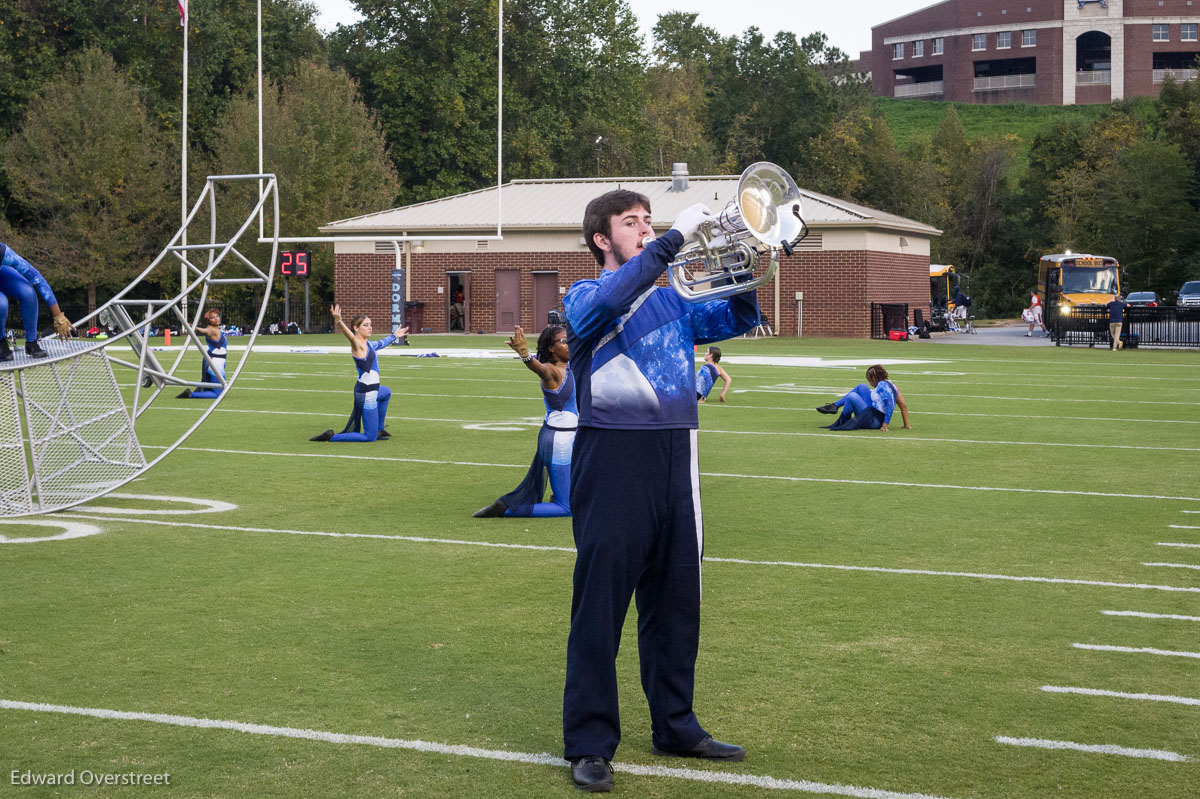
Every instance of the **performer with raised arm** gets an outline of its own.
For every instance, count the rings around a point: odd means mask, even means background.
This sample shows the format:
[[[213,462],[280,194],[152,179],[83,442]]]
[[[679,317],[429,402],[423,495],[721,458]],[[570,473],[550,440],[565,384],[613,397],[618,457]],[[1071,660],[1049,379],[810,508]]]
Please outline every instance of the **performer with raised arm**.
[[[713,217],[702,204],[681,211],[670,231],[653,240],[650,204],[645,195],[618,189],[594,199],[585,210],[584,239],[603,271],[597,279],[575,282],[565,297],[571,369],[576,381],[579,419],[571,469],[573,530],[577,550],[564,695],[564,757],[571,762],[574,784],[588,792],[612,790],[612,760],[620,739],[616,657],[629,601],[636,593],[642,682],[652,719],[652,753],[659,755],[736,761],[745,758],[744,748],[713,740],[693,713],[694,673],[699,641],[700,571],[703,542],[697,452],[698,419],[693,346],[740,335],[759,323],[758,301],[752,291],[702,303],[690,304],[669,288],[654,286],[682,245]]]
[[[578,419],[574,381],[570,368],[566,329],[558,325],[550,325],[538,336],[536,358],[530,353],[524,332],[520,326],[515,326],[513,334],[506,342],[520,357],[525,366],[540,378],[546,413],[533,462],[522,483],[515,489],[472,515],[479,518],[502,517],[559,517],[571,515],[569,498],[571,457]],[[552,492],[551,502],[543,502],[547,471]]]
[[[356,442],[370,442],[391,437],[385,429],[387,407],[391,394],[390,388],[380,385],[377,352],[404,337],[408,331],[408,327],[398,326],[393,333],[375,342],[368,341],[373,329],[371,319],[364,315],[355,315],[348,327],[342,320],[339,305],[334,304],[331,311],[335,325],[350,342],[352,356],[359,376],[354,391],[354,409],[344,430],[336,435],[331,428],[309,440],[315,441]]]
[[[225,334],[221,329],[221,317],[218,309],[213,308],[206,310],[203,316],[203,324],[195,327],[196,332],[204,335],[209,359],[202,362],[201,382],[217,384],[214,388],[196,389],[187,389],[180,393],[176,398],[210,399],[218,397],[222,392],[225,379],[228,343]]]
[[[37,269],[5,243],[0,243],[0,362],[12,360],[13,355],[5,333],[10,300],[18,301],[26,339],[25,352],[27,356],[38,359],[49,357],[38,343],[37,325],[39,312],[38,297],[48,305],[56,334],[63,338],[70,336],[71,323],[61,311],[52,289]]]

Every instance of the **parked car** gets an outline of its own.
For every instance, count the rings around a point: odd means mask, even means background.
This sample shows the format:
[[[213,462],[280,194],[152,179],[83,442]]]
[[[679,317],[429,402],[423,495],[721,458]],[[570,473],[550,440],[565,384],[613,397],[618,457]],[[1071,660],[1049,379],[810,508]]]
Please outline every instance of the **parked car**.
[[[1139,292],[1131,292],[1126,298],[1126,303],[1131,306],[1152,307],[1158,307],[1161,303],[1159,296],[1155,291],[1141,291]]]
[[[1185,282],[1178,293],[1177,307],[1200,306],[1200,280]]]

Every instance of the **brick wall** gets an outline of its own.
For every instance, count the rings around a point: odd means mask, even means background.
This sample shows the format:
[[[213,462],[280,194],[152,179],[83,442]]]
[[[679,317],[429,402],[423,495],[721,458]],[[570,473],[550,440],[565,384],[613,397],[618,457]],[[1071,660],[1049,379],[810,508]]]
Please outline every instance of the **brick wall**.
[[[783,256],[777,278],[780,282],[780,319],[774,319],[774,287],[769,284],[760,291],[760,305],[778,335],[796,336],[798,315],[794,292],[804,292],[804,336],[862,338],[870,336],[869,306],[871,302],[908,302],[911,310],[920,306],[928,316],[929,306],[928,258],[868,251],[833,251]],[[446,292],[447,272],[471,270],[470,318],[472,331],[503,332],[495,330],[495,270],[516,268],[521,274],[521,325],[531,330],[540,330],[546,320],[533,320],[533,271],[557,270],[559,287],[565,289],[578,280],[596,277],[599,269],[589,252],[551,253],[417,253],[412,256],[411,300],[425,302],[422,326],[436,333],[447,333],[447,295],[436,293],[439,286]],[[375,320],[390,318],[389,283],[395,260],[393,255],[338,254],[335,263],[335,297],[346,317],[364,312]],[[658,284],[666,285],[665,276]]]

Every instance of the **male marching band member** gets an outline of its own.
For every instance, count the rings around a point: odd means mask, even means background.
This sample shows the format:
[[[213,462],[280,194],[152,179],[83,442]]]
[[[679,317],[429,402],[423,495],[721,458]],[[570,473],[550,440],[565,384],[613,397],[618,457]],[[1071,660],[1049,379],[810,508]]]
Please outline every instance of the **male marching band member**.
[[[685,209],[665,235],[652,240],[650,203],[644,195],[618,189],[594,199],[585,210],[584,239],[603,270],[597,279],[576,282],[564,297],[571,368],[575,378],[580,419],[571,463],[573,530],[577,550],[564,696],[564,757],[571,761],[574,784],[587,791],[612,790],[611,762],[620,738],[616,657],[629,600],[637,593],[640,668],[652,720],[652,752],[658,755],[741,761],[745,749],[713,740],[693,713],[694,669],[698,649],[702,536],[697,453],[698,417],[693,363],[695,345],[740,335],[759,323],[757,300],[752,292],[698,304],[687,303],[671,289],[654,285],[686,240],[714,216],[701,204]]]

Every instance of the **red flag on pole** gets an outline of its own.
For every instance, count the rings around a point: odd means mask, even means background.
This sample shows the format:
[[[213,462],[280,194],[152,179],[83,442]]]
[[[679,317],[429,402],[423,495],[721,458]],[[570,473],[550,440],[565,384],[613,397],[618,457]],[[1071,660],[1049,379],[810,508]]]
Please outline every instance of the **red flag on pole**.
[[[181,25],[186,24],[187,10],[187,0],[178,0],[178,5],[179,11],[181,18]]]

